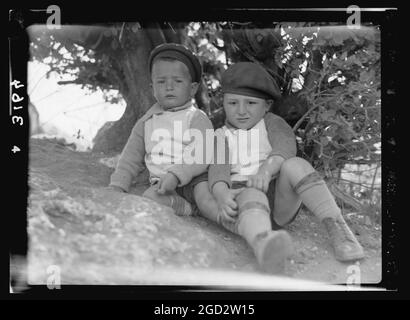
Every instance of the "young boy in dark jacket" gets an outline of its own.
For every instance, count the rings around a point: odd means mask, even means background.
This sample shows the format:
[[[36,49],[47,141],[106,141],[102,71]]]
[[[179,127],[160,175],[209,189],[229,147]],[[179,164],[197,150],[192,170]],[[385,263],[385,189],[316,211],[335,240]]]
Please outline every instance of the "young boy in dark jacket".
[[[265,70],[257,64],[248,62],[240,62],[229,67],[222,76],[222,90],[224,94],[225,125],[216,131],[215,158],[209,169],[209,187],[217,202],[219,208],[216,220],[229,230],[243,236],[252,248],[262,269],[271,273],[280,273],[284,271],[285,261],[292,251],[292,242],[288,233],[280,228],[293,220],[302,203],[323,223],[330,235],[336,258],[342,261],[356,260],[364,257],[363,249],[347,225],[333,197],[322,178],[307,161],[296,156],[296,141],[291,129],[284,120],[268,112],[273,101],[281,95],[275,82]],[[267,118],[273,118],[276,122],[277,130],[283,132],[277,141],[268,138],[268,127]],[[246,153],[255,155],[252,161],[241,161],[241,154]],[[258,136],[256,148],[251,149],[252,135]],[[242,160],[250,160],[242,156]]]

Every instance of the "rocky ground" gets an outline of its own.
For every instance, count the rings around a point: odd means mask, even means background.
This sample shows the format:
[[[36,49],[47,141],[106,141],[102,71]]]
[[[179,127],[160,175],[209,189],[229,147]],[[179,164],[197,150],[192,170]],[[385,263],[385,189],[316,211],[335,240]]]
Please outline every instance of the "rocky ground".
[[[180,217],[173,214],[172,210],[139,196],[145,187],[143,176],[138,180],[136,186],[129,195],[106,190],[113,164],[107,155],[75,151],[57,141],[32,139],[30,145],[30,160],[29,179],[30,191],[28,212],[29,232],[28,277],[30,284],[45,283],[49,274],[46,270],[52,265],[59,266],[62,284],[145,284],[189,282],[196,274],[194,270],[207,271],[207,276],[199,275],[203,284],[216,279],[219,271],[242,271],[252,275],[260,274],[253,254],[241,238],[200,217]],[[286,275],[292,278],[318,281],[334,284],[346,283],[353,270],[351,264],[341,263],[334,259],[325,231],[308,212],[303,211],[287,229],[293,238],[296,250],[289,260]],[[356,214],[345,217],[365,249],[366,258],[355,265],[362,283],[378,283],[381,279],[381,227]],[[173,270],[173,280],[162,270]]]

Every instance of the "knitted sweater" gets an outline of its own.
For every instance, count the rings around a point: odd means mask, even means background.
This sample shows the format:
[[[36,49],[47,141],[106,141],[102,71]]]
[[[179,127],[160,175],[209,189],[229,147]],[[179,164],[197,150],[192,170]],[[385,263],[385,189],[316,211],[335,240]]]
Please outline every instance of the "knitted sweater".
[[[197,176],[206,171],[208,166],[206,162],[189,164],[176,162],[177,164],[172,163],[173,159],[172,154],[165,154],[165,159],[169,158],[171,160],[161,164],[155,163],[153,156],[155,149],[152,143],[153,135],[154,130],[163,125],[166,129],[174,125],[175,121],[181,121],[183,128],[198,129],[205,138],[207,129],[213,130],[212,123],[204,112],[195,107],[189,102],[183,106],[169,110],[165,110],[157,103],[152,106],[137,122],[133,128],[129,138],[121,154],[116,168],[111,177],[110,185],[120,187],[125,190],[128,191],[132,181],[146,166],[150,172],[151,177],[157,177],[170,172],[174,174],[179,180],[179,186],[185,185],[191,181],[193,177]],[[184,141],[181,147],[194,149],[195,139],[192,143]],[[206,144],[203,144],[204,149]]]

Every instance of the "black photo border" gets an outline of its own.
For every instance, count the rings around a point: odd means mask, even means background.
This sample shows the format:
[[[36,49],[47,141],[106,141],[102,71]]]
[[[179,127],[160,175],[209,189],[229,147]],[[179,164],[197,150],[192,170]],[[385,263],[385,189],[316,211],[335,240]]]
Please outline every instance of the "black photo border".
[[[46,286],[28,286],[22,293],[7,295],[13,299],[31,299],[35,298],[58,299],[82,298],[123,299],[140,299],[144,300],[157,299],[172,300],[177,299],[194,300],[199,298],[249,300],[291,299],[300,298],[328,299],[333,297],[352,298],[397,296],[404,282],[399,279],[398,272],[399,243],[398,238],[398,200],[397,196],[398,158],[396,125],[398,116],[394,106],[398,104],[397,97],[397,64],[398,8],[384,11],[361,11],[362,22],[371,22],[380,25],[382,50],[382,224],[382,282],[375,286],[387,290],[382,292],[245,292],[221,291],[213,287],[155,286],[78,286],[62,285],[62,290],[48,290]],[[266,5],[255,8],[240,2],[235,6],[219,7],[215,5],[199,10],[178,10],[167,7],[152,9],[148,7],[142,8],[137,12],[124,6],[99,8],[94,15],[88,14],[93,8],[71,6],[55,3],[61,7],[62,24],[91,24],[118,21],[163,21],[163,17],[167,17],[167,21],[252,21],[256,20],[277,21],[320,21],[345,22],[348,16],[346,11],[329,8],[333,10],[313,10],[324,6],[309,5],[312,10],[297,10],[305,5],[289,9],[289,5],[275,3],[275,9]],[[12,175],[6,182],[10,189],[7,208],[13,208],[6,212],[9,224],[7,238],[11,257],[25,257],[27,253],[27,199],[29,190],[28,183],[28,124],[27,93],[21,89],[14,89],[10,92],[7,103],[9,107],[12,93],[16,92],[25,97],[22,106],[21,114],[25,122],[22,126],[13,125],[9,113],[5,118],[7,122],[7,167]],[[8,29],[9,69],[7,82],[18,80],[27,88],[28,37],[25,29],[35,23],[45,23],[48,16],[45,5],[31,8],[10,8]],[[395,8],[386,1],[386,6],[356,4],[363,8]],[[13,146],[18,146],[22,152],[12,153]],[[346,8],[354,2],[342,6],[339,2],[337,8]]]

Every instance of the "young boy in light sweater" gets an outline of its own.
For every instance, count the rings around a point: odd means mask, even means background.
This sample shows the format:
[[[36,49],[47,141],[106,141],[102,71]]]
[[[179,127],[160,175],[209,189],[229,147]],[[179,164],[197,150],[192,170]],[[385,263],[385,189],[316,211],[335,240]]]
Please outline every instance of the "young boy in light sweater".
[[[207,200],[198,196],[205,190],[210,195],[207,185],[207,172],[208,164],[204,161],[193,163],[186,163],[184,155],[188,152],[193,152],[193,157],[200,148],[203,155],[206,144],[200,145],[189,133],[194,129],[205,137],[207,129],[213,131],[213,126],[206,114],[195,106],[193,99],[199,84],[202,72],[199,60],[191,51],[182,45],[170,43],[160,45],[152,51],[149,60],[149,70],[151,75],[153,94],[157,101],[136,123],[122,152],[115,170],[111,177],[110,188],[122,192],[128,192],[132,181],[146,166],[150,175],[150,186],[142,195],[157,202],[173,208],[178,215],[192,215],[192,206],[194,193],[200,205]]]
[[[280,227],[292,222],[302,203],[323,223],[330,235],[336,258],[342,261],[356,260],[364,257],[363,249],[347,225],[334,199],[324,181],[308,162],[296,156],[296,140],[290,127],[280,118],[267,112],[274,100],[280,96],[280,92],[275,82],[261,65],[248,62],[240,62],[229,67],[222,76],[222,90],[224,94],[224,109],[226,116],[225,126],[217,130],[214,157],[214,163],[209,166],[209,187],[217,202],[219,208],[215,219],[229,230],[244,237],[253,250],[262,270],[271,273],[283,273],[286,259],[292,253],[292,242],[288,233]],[[277,144],[268,138],[268,118],[274,118],[281,134]],[[253,133],[258,137],[256,148],[251,149]],[[251,160],[242,156],[246,152],[257,156]]]

